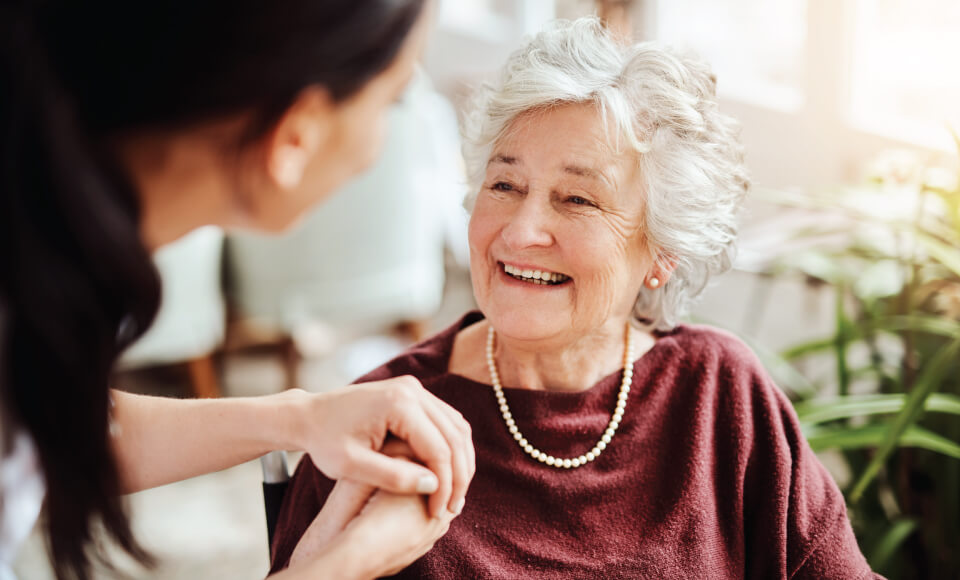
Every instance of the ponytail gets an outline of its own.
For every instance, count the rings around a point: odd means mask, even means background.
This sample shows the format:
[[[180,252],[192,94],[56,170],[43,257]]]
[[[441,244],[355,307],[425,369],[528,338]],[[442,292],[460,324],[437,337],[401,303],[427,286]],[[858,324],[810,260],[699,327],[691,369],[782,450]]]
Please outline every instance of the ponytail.
[[[47,488],[45,511],[48,547],[57,578],[90,578],[92,527],[97,524],[133,558],[147,565],[152,559],[134,540],[121,498],[118,471],[109,436],[109,376],[120,351],[149,327],[159,305],[159,278],[138,231],[139,207],[133,186],[103,145],[91,137],[54,72],[36,22],[36,11],[26,2],[3,2],[0,6],[0,311],[6,311],[0,337],[0,402],[5,450],[9,450],[15,432],[24,431],[34,440]]]

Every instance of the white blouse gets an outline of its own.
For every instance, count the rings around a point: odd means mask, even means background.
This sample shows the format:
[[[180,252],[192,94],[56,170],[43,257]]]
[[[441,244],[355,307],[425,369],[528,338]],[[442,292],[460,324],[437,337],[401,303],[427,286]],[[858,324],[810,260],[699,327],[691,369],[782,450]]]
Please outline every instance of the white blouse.
[[[39,462],[33,442],[26,433],[20,432],[15,436],[11,453],[0,460],[0,580],[15,580],[12,565],[21,546],[38,520],[45,494],[45,485]]]

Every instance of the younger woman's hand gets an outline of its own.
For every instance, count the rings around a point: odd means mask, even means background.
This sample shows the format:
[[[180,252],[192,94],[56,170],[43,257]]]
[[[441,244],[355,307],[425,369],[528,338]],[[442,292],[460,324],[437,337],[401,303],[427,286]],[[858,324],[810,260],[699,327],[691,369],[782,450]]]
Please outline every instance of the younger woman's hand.
[[[439,518],[444,511],[459,513],[475,469],[475,459],[470,427],[461,414],[426,390],[413,376],[403,376],[380,381],[352,385],[346,388],[314,395],[293,391],[289,396],[308,397],[307,402],[298,401],[297,407],[303,412],[294,413],[291,428],[298,442],[297,448],[307,451],[318,469],[333,480],[348,479],[398,494],[430,494],[429,508],[432,515]],[[406,442],[420,464],[389,457],[380,452],[389,434]]]

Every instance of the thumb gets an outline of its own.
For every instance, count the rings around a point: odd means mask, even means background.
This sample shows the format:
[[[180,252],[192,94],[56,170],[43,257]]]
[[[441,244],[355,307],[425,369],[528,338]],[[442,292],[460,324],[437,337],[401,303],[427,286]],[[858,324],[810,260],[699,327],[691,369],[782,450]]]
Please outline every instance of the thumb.
[[[399,457],[394,458],[370,449],[364,449],[356,454],[355,462],[351,466],[348,477],[357,482],[371,485],[389,492],[400,494],[431,494],[439,488],[439,481],[435,474],[425,467],[413,462],[408,459]]]

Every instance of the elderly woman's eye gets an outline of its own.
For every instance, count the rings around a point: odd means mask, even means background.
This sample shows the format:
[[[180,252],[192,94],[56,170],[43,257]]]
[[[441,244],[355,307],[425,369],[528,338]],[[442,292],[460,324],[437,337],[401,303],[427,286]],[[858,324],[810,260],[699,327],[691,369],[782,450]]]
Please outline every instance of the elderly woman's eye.
[[[571,196],[567,198],[568,202],[576,205],[580,205],[593,207],[596,205],[589,200],[583,197],[579,196]]]
[[[516,190],[512,184],[505,182],[497,182],[492,185],[491,189],[498,191],[502,191],[507,192]]]

